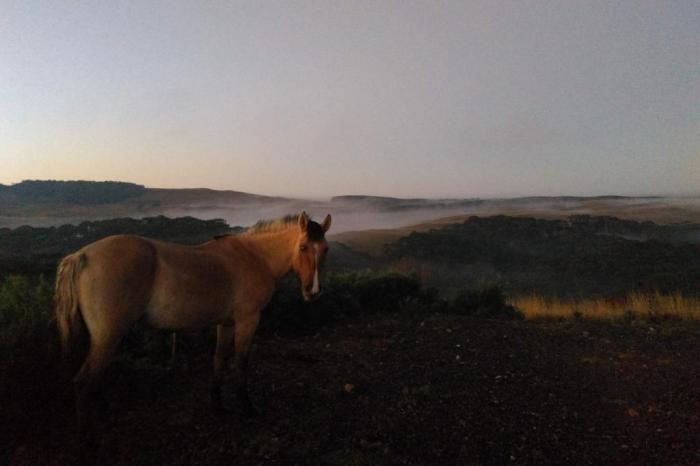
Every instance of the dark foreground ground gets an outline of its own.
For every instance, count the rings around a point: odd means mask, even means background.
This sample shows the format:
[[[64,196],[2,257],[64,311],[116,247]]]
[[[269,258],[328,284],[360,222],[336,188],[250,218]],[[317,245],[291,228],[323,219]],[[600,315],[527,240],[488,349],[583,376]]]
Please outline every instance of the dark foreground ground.
[[[14,465],[91,463],[98,464],[329,464],[350,465],[373,464],[621,464],[700,464],[700,325],[667,322],[612,324],[572,322],[502,322],[443,315],[424,318],[385,315],[334,324],[311,333],[259,336],[254,349],[251,392],[262,414],[250,421],[234,416],[225,423],[211,414],[207,400],[211,370],[209,349],[184,349],[174,367],[131,359],[114,364],[107,394],[111,408],[97,450],[89,451],[75,441],[66,394],[49,395],[50,380],[7,392],[17,399],[3,399],[1,462]]]

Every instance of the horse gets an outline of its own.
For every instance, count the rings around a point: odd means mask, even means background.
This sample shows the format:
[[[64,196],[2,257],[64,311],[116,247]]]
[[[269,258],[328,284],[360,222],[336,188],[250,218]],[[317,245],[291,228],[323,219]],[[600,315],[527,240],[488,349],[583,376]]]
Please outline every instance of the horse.
[[[274,294],[276,281],[293,270],[298,275],[304,300],[311,301],[320,295],[319,273],[328,251],[325,235],[332,223],[329,214],[320,225],[303,213],[271,221],[260,221],[243,233],[217,236],[212,240],[196,246],[180,245],[133,235],[115,235],[98,240],[63,258],[58,267],[55,291],[55,310],[63,354],[68,357],[78,338],[87,331],[89,342],[87,355],[73,380],[78,426],[85,429],[93,424],[92,405],[100,384],[100,379],[126,333],[138,320],[143,319],[155,327],[175,330],[204,328],[215,325],[217,334],[211,400],[216,412],[224,412],[221,395],[223,373],[234,353],[235,388],[245,414],[254,414],[255,410],[248,395],[248,370],[249,350],[263,310]]]

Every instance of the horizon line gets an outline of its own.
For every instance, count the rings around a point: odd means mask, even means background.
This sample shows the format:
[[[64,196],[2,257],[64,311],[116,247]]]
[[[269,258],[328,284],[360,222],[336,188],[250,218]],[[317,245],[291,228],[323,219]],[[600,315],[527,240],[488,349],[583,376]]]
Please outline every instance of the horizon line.
[[[614,198],[641,199],[664,198],[700,198],[700,193],[664,193],[642,194],[619,194],[615,193],[597,194],[532,194],[510,195],[480,196],[416,196],[404,197],[392,195],[369,194],[365,193],[357,194],[337,194],[320,197],[313,196],[307,197],[301,197],[293,195],[281,195],[261,194],[256,192],[246,191],[230,188],[215,188],[203,186],[193,187],[152,186],[132,181],[108,179],[37,179],[27,178],[20,181],[0,182],[0,186],[8,187],[31,181],[46,182],[54,181],[59,182],[85,182],[100,183],[104,182],[125,183],[142,186],[147,189],[182,190],[205,190],[223,192],[232,192],[268,198],[279,198],[291,201],[327,200],[331,202],[334,198],[353,197],[378,198],[405,200],[427,200],[438,201],[443,200],[447,201],[464,200],[497,200],[547,198],[587,198],[591,199]]]

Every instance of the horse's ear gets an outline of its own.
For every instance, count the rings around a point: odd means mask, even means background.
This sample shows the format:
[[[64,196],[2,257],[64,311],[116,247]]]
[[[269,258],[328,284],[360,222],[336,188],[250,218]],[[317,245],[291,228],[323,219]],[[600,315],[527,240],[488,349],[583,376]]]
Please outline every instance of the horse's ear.
[[[331,216],[329,213],[325,218],[321,226],[323,228],[324,232],[326,232],[330,229],[331,223]]]
[[[305,211],[302,211],[302,212],[299,216],[298,222],[302,232],[306,232],[307,231],[308,223],[309,219]]]

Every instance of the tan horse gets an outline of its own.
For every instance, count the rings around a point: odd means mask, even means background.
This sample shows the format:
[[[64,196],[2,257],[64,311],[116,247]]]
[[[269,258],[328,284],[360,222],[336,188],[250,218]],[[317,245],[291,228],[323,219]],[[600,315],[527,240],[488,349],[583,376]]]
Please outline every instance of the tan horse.
[[[273,295],[276,280],[294,269],[300,278],[303,297],[309,301],[320,294],[319,273],[328,249],[325,236],[331,224],[330,214],[320,225],[302,213],[275,221],[260,222],[242,235],[226,235],[197,246],[184,246],[131,235],[116,235],[99,240],[64,258],[59,265],[56,286],[56,315],[64,352],[68,352],[81,330],[86,329],[90,339],[88,354],[74,380],[79,425],[83,427],[92,423],[91,404],[102,374],[129,328],[143,317],[156,327],[172,329],[194,329],[217,324],[217,340],[214,361],[215,374],[212,389],[212,398],[215,408],[222,410],[221,393],[222,372],[235,348],[234,362],[238,395],[245,411],[252,412],[247,387],[248,352],[263,309]]]

